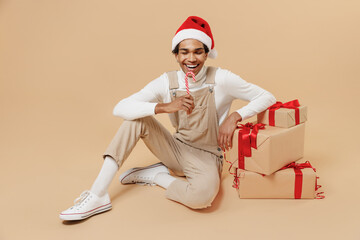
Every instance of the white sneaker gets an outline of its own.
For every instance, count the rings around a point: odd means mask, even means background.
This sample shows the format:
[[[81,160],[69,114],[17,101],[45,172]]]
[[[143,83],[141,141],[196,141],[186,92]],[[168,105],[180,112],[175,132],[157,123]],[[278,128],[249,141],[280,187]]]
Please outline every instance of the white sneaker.
[[[157,163],[146,167],[142,167],[132,168],[128,170],[120,175],[119,180],[122,184],[132,184],[134,183],[142,185],[156,185],[154,182],[155,176],[159,173],[165,173],[170,174],[170,173],[167,167],[161,163]]]
[[[112,207],[109,196],[107,193],[102,197],[99,197],[93,193],[89,191],[84,191],[74,202],[75,205],[64,211],[60,213],[59,217],[63,220],[82,220],[87,218],[93,215],[110,210]]]

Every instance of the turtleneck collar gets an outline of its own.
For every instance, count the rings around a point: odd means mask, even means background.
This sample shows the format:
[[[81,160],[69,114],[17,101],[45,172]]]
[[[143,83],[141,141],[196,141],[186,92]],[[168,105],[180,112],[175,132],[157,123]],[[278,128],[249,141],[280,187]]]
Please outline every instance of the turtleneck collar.
[[[194,86],[194,87],[200,85],[204,83],[206,79],[206,71],[207,67],[204,65],[197,75],[195,77],[196,82],[193,82],[192,78],[190,76],[188,77],[189,87]],[[185,73],[181,70],[180,69],[182,78],[182,80],[185,81]]]

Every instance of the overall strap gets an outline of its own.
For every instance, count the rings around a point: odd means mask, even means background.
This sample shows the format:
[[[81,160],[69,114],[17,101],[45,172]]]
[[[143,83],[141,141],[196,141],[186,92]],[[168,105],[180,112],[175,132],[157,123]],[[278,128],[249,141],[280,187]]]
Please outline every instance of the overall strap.
[[[166,73],[168,77],[169,81],[169,90],[178,89],[179,87],[177,73],[177,71],[171,71]]]
[[[218,68],[210,66],[208,68],[207,66],[206,78],[206,82],[204,83],[209,84],[215,84],[215,78],[216,72]]]

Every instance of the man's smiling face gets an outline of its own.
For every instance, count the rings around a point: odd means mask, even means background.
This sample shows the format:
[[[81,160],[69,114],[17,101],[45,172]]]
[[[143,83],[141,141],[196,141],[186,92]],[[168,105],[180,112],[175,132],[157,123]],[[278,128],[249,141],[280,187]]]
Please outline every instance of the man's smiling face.
[[[175,57],[180,66],[184,73],[191,71],[196,75],[197,75],[202,68],[206,60],[208,55],[205,51],[203,43],[197,40],[193,39],[186,39],[179,43],[179,50],[177,54],[175,54]]]

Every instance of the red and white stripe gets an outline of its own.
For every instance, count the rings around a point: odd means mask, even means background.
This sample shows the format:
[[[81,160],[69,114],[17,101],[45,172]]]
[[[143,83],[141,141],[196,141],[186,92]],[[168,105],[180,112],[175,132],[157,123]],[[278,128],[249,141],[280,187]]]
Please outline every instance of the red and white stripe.
[[[188,75],[192,75],[191,76],[193,80],[193,82],[196,82],[195,78],[195,74],[191,71],[190,71],[186,73],[185,76],[185,82],[187,94],[191,95],[190,94],[189,87],[188,79]]]

